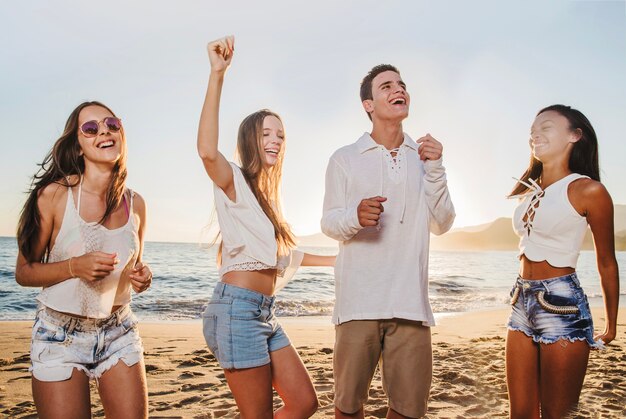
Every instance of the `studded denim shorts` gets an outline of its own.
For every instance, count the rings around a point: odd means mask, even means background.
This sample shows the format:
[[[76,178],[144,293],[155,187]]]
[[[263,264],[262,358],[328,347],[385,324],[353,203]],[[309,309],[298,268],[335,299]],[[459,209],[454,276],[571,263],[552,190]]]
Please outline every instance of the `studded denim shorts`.
[[[257,367],[270,363],[270,353],[290,345],[289,339],[276,318],[274,312],[275,297],[270,297],[254,291],[220,282],[219,281],[214,290],[213,295],[203,315],[203,330],[205,339],[209,348],[216,358],[223,369],[239,369]]]
[[[42,381],[62,381],[70,378],[74,368],[84,372],[88,377],[97,379],[122,359],[127,366],[133,366],[143,358],[143,346],[136,327],[137,321],[128,304],[103,319],[85,319],[58,312],[40,304],[38,308],[32,332],[31,351],[31,372],[36,379]]]
[[[568,275],[542,280],[526,280],[518,278],[510,293],[512,309],[507,326],[509,330],[521,331],[538,343],[549,344],[565,339],[571,342],[584,340],[593,348],[602,348],[602,342],[596,342],[593,338],[593,323],[587,298],[575,273]]]

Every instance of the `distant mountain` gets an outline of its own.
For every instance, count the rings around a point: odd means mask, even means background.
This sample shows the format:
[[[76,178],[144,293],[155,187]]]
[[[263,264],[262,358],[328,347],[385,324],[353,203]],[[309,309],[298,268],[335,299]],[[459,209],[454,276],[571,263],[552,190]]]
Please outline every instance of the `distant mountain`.
[[[337,247],[338,245],[337,241],[328,237],[322,233],[319,233],[311,235],[303,236],[298,237],[298,245],[304,247]]]

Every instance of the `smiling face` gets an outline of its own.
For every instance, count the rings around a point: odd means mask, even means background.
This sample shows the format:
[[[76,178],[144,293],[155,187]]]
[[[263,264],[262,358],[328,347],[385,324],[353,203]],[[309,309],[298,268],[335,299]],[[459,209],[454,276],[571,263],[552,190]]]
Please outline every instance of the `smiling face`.
[[[78,124],[77,137],[81,150],[81,154],[85,157],[85,162],[90,161],[96,163],[107,163],[114,164],[122,157],[125,152],[125,147],[123,133],[123,129],[116,132],[112,131],[103,120],[108,117],[115,117],[112,113],[105,108],[94,105],[83,108],[80,112],[78,119]],[[88,137],[81,131],[80,127],[87,121],[97,121],[99,126],[98,133],[93,137]]]
[[[531,129],[531,133],[529,141],[534,157],[543,163],[559,159],[568,158],[575,143],[579,140],[581,135],[580,130],[572,130],[569,122],[566,117],[555,111],[547,111],[541,113],[536,117]]]
[[[267,115],[263,121],[263,126],[262,159],[265,165],[270,167],[275,165],[279,160],[285,138],[284,133],[283,126],[280,120],[275,115]]]
[[[393,71],[384,71],[373,78],[372,83],[372,99],[363,100],[363,107],[371,116],[373,120],[380,120],[401,121],[408,116],[410,103],[410,97],[406,89],[406,85],[402,80],[399,74]]]

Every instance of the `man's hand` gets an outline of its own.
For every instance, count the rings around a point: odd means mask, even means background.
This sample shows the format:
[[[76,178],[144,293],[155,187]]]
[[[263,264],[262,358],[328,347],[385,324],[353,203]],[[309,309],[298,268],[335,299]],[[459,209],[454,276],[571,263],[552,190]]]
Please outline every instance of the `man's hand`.
[[[425,161],[428,160],[439,160],[442,156],[443,148],[442,144],[435,139],[429,134],[426,134],[426,136],[422,137],[415,142],[419,145],[418,152],[421,160]]]
[[[388,199],[385,197],[376,196],[369,198],[363,199],[360,203],[357,209],[358,218],[359,222],[362,227],[374,226],[378,225],[381,215],[384,211],[384,206],[383,208],[382,202],[384,202]]]

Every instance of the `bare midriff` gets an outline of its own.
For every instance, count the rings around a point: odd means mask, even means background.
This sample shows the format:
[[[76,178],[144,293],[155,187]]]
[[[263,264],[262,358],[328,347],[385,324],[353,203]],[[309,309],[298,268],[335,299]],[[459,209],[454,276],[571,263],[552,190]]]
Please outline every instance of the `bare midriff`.
[[[540,280],[558,277],[568,275],[574,273],[575,269],[571,267],[555,267],[551,265],[546,261],[537,262],[529,260],[525,255],[522,255],[520,262],[520,278],[527,280]]]
[[[222,282],[235,286],[247,289],[264,294],[271,297],[274,293],[277,269],[264,269],[266,270],[248,271],[232,271],[225,273],[222,277]]]

